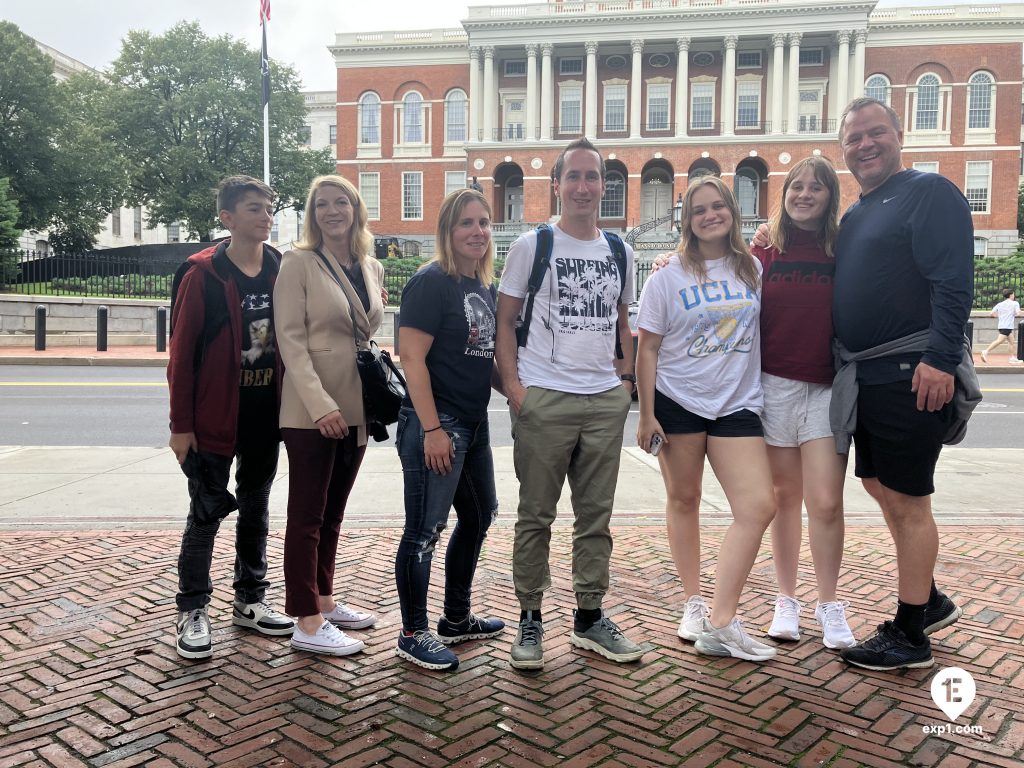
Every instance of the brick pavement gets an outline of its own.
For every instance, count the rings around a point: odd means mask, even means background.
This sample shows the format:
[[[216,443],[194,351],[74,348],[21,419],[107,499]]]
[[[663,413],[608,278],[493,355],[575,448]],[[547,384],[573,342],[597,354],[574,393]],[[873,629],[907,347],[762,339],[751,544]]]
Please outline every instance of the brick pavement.
[[[172,623],[178,531],[0,532],[0,768],[11,766],[467,766],[866,766],[1018,767],[1024,764],[1024,723],[1020,716],[1024,671],[1024,538],[1019,527],[942,526],[938,578],[966,609],[963,620],[936,636],[936,668],[896,674],[853,671],[822,647],[816,626],[767,665],[699,657],[674,635],[682,600],[664,535],[657,526],[616,528],[612,589],[606,607],[628,633],[651,646],[641,663],[621,666],[569,647],[568,530],[554,531],[554,588],[546,606],[546,669],[537,675],[514,672],[506,660],[512,634],[459,647],[462,665],[455,673],[431,673],[401,662],[392,653],[400,621],[391,575],[399,528],[352,528],[343,534],[337,581],[342,598],[380,613],[378,627],[365,633],[367,653],[336,660],[292,651],[282,639],[258,636],[230,625],[230,531],[221,533],[215,557],[214,659],[187,663],[174,653]],[[850,599],[853,629],[861,637],[891,609],[895,566],[887,532],[876,526],[851,526],[840,593]],[[969,670],[977,681],[978,697],[958,723],[980,725],[983,736],[926,736],[921,727],[948,722],[931,701],[928,686],[935,669],[955,665]],[[510,575],[511,529],[495,527],[482,556],[475,603],[477,612],[516,618]],[[745,618],[755,633],[767,627],[774,588],[768,550],[763,548],[747,588]],[[272,600],[281,601],[281,532],[270,538]],[[704,530],[704,573],[709,580],[722,529]],[[801,562],[801,598],[813,604],[809,554]],[[435,583],[430,608],[435,618],[439,607]]]

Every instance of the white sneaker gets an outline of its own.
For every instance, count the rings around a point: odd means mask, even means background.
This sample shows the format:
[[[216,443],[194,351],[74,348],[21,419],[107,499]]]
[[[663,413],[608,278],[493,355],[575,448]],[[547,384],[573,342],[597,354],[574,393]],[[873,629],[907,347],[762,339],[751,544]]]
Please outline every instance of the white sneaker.
[[[178,619],[176,625],[177,632],[176,649],[179,656],[188,659],[204,659],[212,656],[211,628],[206,608],[200,608],[187,611],[179,612]]]
[[[987,364],[988,362],[987,354],[987,350],[983,350],[980,352],[980,356],[983,362]]]
[[[698,652],[705,655],[726,656],[752,661],[766,661],[776,656],[776,649],[772,647],[754,640],[746,634],[740,621],[735,618],[724,628],[714,628],[709,619],[702,620],[702,630],[695,643],[695,647]]]
[[[1008,360],[1009,365],[1010,364],[1018,364],[1021,362],[1018,358],[1014,357],[1010,357]]]
[[[822,628],[824,645],[830,649],[850,648],[856,644],[855,638],[849,627],[844,610],[849,604],[845,601],[833,601],[824,603],[818,603],[815,609],[815,617]]]
[[[773,621],[767,633],[770,637],[781,640],[798,641],[800,637],[799,630],[799,616],[802,606],[795,598],[783,595],[779,595],[776,600]]]
[[[290,643],[293,648],[321,654],[344,656],[356,653],[364,649],[364,643],[360,640],[351,638],[328,621],[324,621],[315,634],[306,634],[296,623]]]
[[[702,621],[710,615],[710,611],[702,597],[698,594],[689,598],[684,607],[684,614],[680,622],[677,635],[684,640],[694,643],[702,630]]]
[[[256,603],[248,604],[235,600],[233,604],[232,624],[256,630],[262,634],[273,636],[291,635],[294,628],[294,622],[288,617],[281,614],[262,601]]]
[[[371,627],[375,624],[377,618],[374,614],[356,610],[342,603],[336,603],[334,608],[330,612],[324,613],[325,620],[342,629],[363,629]]]

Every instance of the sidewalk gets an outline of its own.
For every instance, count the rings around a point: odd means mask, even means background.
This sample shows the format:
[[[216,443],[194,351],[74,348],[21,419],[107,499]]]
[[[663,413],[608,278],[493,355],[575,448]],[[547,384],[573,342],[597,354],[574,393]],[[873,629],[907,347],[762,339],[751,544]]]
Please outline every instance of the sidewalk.
[[[402,522],[400,470],[392,448],[371,448],[353,495],[340,544],[336,583],[340,599],[378,612],[378,625],[360,634],[368,649],[355,657],[330,659],[293,651],[281,639],[258,636],[230,625],[231,525],[219,536],[214,563],[214,658],[204,663],[180,660],[173,649],[175,566],[184,507],[184,482],[167,449],[0,447],[0,766],[486,766],[925,766],[1020,766],[1024,760],[1024,728],[1019,705],[1024,688],[1024,516],[1019,506],[1023,450],[985,451],[952,448],[943,453],[935,501],[942,541],[936,579],[966,610],[960,622],[934,636],[935,668],[895,674],[853,670],[823,648],[812,614],[815,597],[809,551],[802,552],[799,598],[805,603],[803,641],[781,647],[778,659],[763,665],[701,657],[674,635],[683,600],[664,532],[662,483],[655,464],[637,449],[624,450],[614,526],[613,578],[605,609],[649,651],[638,664],[617,665],[568,645],[573,599],[570,589],[571,512],[565,495],[552,539],[552,588],[545,606],[545,671],[522,675],[507,664],[514,626],[497,639],[458,646],[462,666],[454,673],[431,673],[396,659],[392,648],[401,623],[393,582],[393,562]],[[840,586],[857,637],[867,636],[893,609],[895,572],[891,540],[857,482],[847,483],[847,548]],[[518,612],[509,576],[516,489],[507,447],[496,450],[501,515],[485,546],[475,586],[474,610],[515,622]],[[950,723],[931,700],[930,683],[937,670],[955,665],[976,679],[977,698],[955,724],[979,726],[983,733],[934,735],[922,729]],[[758,637],[768,627],[775,592],[770,547],[762,546],[743,599],[743,619]],[[714,562],[729,514],[714,481],[706,478],[702,506],[705,589],[710,590]],[[288,464],[284,463],[272,499],[270,602],[283,605],[281,566]],[[445,536],[436,554],[430,616],[439,615]]]

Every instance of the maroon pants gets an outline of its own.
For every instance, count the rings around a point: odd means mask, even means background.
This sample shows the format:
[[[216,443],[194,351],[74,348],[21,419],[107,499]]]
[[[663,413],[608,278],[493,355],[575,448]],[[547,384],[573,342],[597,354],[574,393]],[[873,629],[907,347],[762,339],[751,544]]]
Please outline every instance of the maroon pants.
[[[367,446],[357,446],[357,429],[353,427],[346,438],[338,440],[323,437],[317,429],[281,429],[289,460],[289,486],[283,568],[286,592],[285,612],[294,617],[312,616],[320,612],[318,595],[332,595],[338,541],[346,504]]]

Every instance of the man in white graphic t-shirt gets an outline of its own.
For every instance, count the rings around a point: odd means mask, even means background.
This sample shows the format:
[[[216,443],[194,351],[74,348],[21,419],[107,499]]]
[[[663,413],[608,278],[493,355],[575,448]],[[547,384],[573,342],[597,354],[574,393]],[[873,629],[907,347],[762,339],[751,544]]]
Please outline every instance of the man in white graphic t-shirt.
[[[596,224],[605,186],[605,163],[595,147],[585,138],[571,142],[557,158],[552,171],[553,188],[561,203],[561,218],[553,228],[553,249],[545,276],[534,299],[526,346],[518,347],[515,328],[526,301],[537,243],[537,231],[525,233],[510,247],[500,285],[497,313],[496,359],[511,409],[515,468],[521,486],[513,554],[514,587],[521,606],[520,628],[510,653],[513,668],[538,669],[543,667],[541,604],[544,591],[550,587],[549,558],[550,530],[565,479],[569,479],[574,513],[572,571],[577,603],[570,643],[619,662],[637,661],[644,652],[602,614],[601,605],[609,583],[609,563],[612,547],[610,524],[624,425],[635,384],[628,306],[635,296],[633,254],[627,245],[625,274],[621,274],[608,242]],[[622,358],[615,357],[616,337],[622,346]]]

